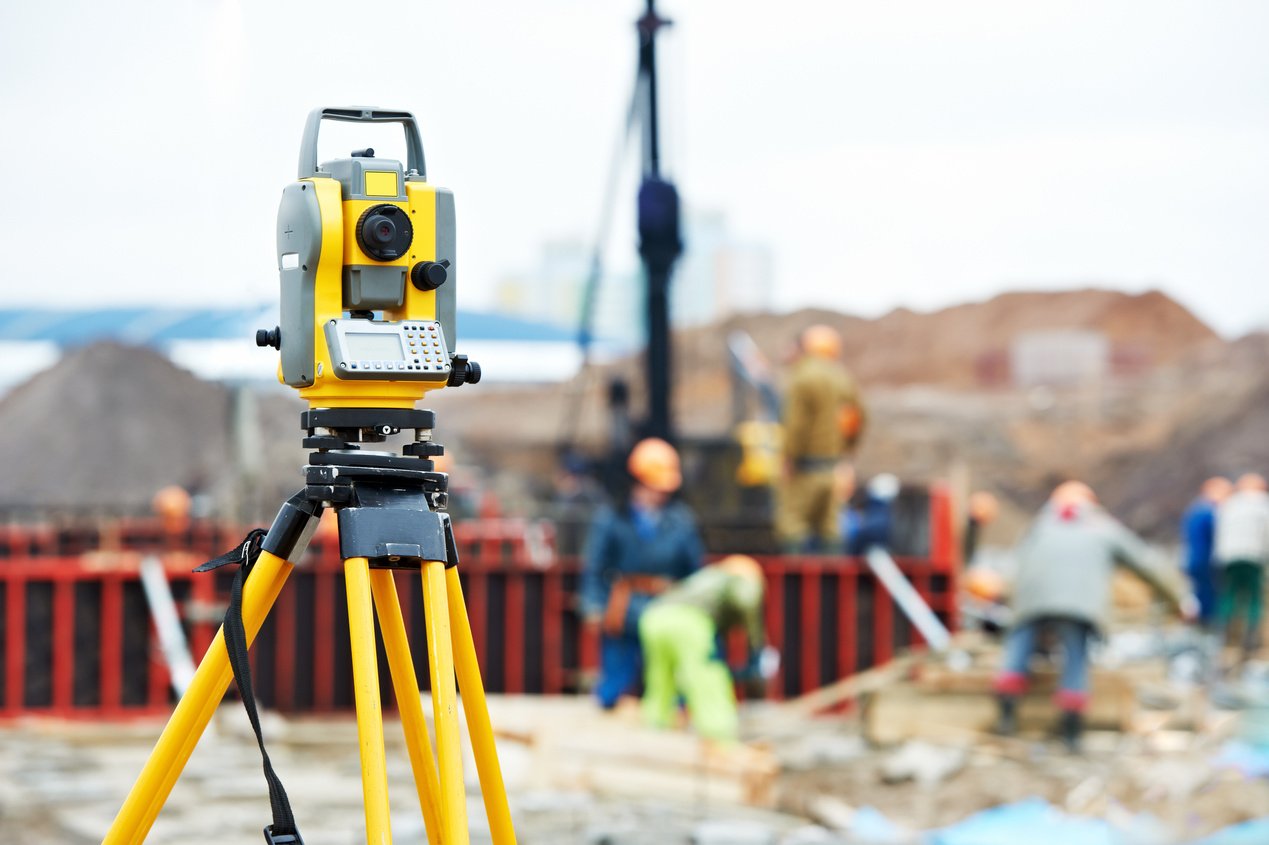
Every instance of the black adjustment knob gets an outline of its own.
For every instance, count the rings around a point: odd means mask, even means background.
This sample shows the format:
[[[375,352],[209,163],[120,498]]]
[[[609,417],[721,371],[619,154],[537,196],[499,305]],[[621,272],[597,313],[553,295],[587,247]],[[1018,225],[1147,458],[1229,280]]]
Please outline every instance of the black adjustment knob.
[[[480,366],[475,362],[469,361],[466,355],[454,355],[451,360],[451,371],[447,382],[448,386],[460,386],[464,384],[474,384],[479,382],[482,374]]]
[[[280,327],[275,327],[272,329],[259,329],[256,333],[256,344],[260,347],[272,347],[280,350]]]
[[[447,259],[439,262],[426,261],[417,263],[412,267],[410,275],[412,282],[417,289],[424,291],[433,291],[445,283],[448,277],[447,268],[451,265]]]
[[[420,441],[412,443],[406,444],[402,449],[403,454],[411,455],[416,457],[425,458],[440,456],[444,454],[444,448],[442,444],[429,441]]]

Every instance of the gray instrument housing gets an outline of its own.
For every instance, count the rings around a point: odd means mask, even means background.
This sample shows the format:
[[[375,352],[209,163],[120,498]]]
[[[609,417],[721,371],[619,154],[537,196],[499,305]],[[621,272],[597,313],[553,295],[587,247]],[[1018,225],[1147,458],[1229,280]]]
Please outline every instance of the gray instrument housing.
[[[421,145],[414,117],[407,112],[348,109],[317,109],[309,118],[302,146],[301,176],[327,176],[341,182],[341,198],[405,202],[405,181],[425,181]],[[277,249],[281,291],[280,313],[282,380],[291,387],[310,387],[315,381],[316,352],[314,348],[315,287],[322,240],[321,216],[316,192],[310,183],[301,181],[285,187],[279,209],[277,227]],[[320,167],[306,164],[311,156],[315,162],[317,129],[322,119],[400,122],[405,126],[410,160],[405,168],[397,160],[357,157],[323,162]],[[358,263],[342,267],[342,306],[345,312],[352,310],[375,311],[401,307],[405,301],[408,267]],[[436,322],[451,345],[456,343],[456,243],[453,193],[447,189],[435,188],[435,255],[429,259],[437,262],[448,260],[447,281],[435,291]],[[395,197],[367,196],[364,192],[365,171],[396,172],[398,193]],[[351,370],[339,371],[335,346],[330,345],[331,357],[338,378],[386,378],[386,373],[350,376]],[[393,372],[391,380],[436,380],[435,373]],[[422,323],[426,321],[381,322],[386,327]],[[359,112],[373,117],[353,117]]]

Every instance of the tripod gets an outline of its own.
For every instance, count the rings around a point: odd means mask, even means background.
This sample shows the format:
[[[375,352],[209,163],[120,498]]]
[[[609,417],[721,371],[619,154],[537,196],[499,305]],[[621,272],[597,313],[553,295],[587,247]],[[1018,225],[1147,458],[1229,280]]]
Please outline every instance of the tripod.
[[[424,410],[339,408],[309,410],[302,415],[306,447],[315,448],[305,469],[306,487],[284,503],[260,545],[260,551],[242,587],[241,620],[247,645],[254,639],[328,504],[336,509],[345,576],[367,840],[371,843],[391,843],[388,794],[374,620],[377,615],[429,842],[456,845],[469,842],[457,712],[456,676],[494,845],[516,842],[457,568],[458,560],[449,515],[440,511],[447,503],[447,475],[435,472],[432,458],[444,450],[430,439],[436,415]],[[222,625],[104,839],[106,845],[142,843],[221,700],[233,675]],[[393,569],[416,570],[421,575],[436,746],[434,758],[393,575]],[[414,429],[415,439],[397,453],[363,451],[358,444],[378,442],[405,429]],[[267,843],[300,843],[299,835],[275,837],[265,828]]]

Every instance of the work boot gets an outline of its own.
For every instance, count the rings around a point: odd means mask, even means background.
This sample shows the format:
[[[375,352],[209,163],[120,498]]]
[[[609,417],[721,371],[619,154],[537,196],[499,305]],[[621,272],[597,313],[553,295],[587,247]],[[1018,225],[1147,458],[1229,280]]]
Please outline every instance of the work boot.
[[[1011,737],[1017,734],[1017,696],[1009,695],[997,695],[999,710],[998,719],[992,733],[1002,736]]]
[[[1083,730],[1083,720],[1081,712],[1074,710],[1064,710],[1061,714],[1059,725],[1059,738],[1068,752],[1072,754],[1080,754],[1081,746],[1081,738]]]

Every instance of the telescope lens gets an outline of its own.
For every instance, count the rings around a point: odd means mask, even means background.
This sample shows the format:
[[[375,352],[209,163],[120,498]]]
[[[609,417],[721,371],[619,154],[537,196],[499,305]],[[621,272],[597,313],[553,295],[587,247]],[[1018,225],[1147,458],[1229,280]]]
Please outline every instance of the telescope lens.
[[[395,260],[405,254],[412,242],[412,227],[406,213],[397,206],[389,204],[380,204],[367,209],[361,216],[356,227],[356,234],[359,245],[366,254],[375,260],[386,261]]]

